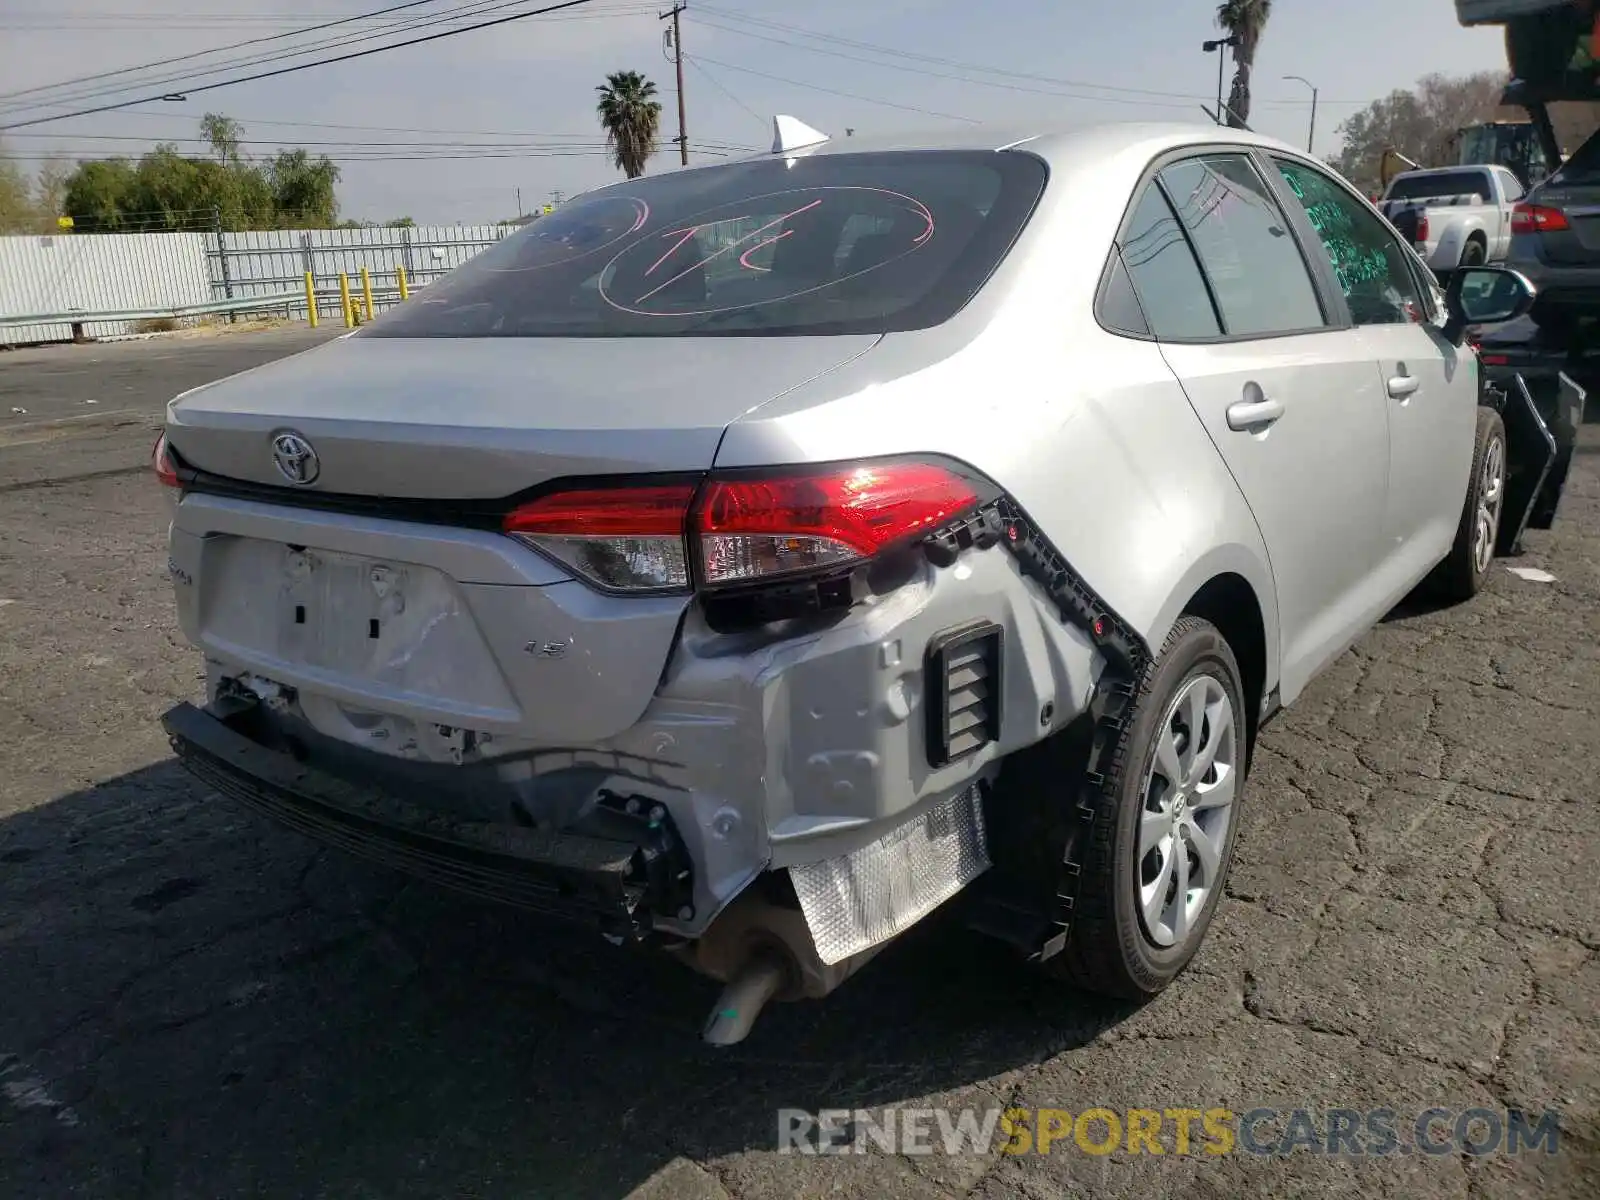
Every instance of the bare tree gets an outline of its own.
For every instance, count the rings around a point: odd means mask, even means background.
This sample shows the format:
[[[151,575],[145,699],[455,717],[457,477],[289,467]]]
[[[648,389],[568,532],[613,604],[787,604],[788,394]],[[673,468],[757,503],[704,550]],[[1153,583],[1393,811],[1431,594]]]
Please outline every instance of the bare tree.
[[[1343,145],[1332,163],[1348,179],[1367,190],[1377,189],[1384,150],[1390,148],[1425,166],[1453,163],[1455,140],[1463,127],[1507,117],[1499,111],[1499,100],[1507,81],[1503,72],[1482,72],[1460,78],[1434,74],[1422,78],[1413,90],[1397,90],[1347,119],[1337,129]]]

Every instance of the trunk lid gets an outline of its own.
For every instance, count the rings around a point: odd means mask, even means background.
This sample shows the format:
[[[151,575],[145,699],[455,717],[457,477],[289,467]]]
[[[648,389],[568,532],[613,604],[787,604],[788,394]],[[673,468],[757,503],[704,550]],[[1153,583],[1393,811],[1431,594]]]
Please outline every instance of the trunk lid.
[[[357,334],[189,392],[168,406],[168,440],[181,458],[201,470],[250,483],[289,486],[274,457],[273,437],[287,429],[301,436],[316,453],[317,474],[305,491],[412,499],[496,499],[563,477],[709,469],[725,427],[739,416],[866,351],[879,339],[874,335],[762,338],[368,338]]]
[[[672,651],[687,596],[601,594],[518,541],[491,530],[444,524],[425,500],[496,500],[559,477],[704,470],[711,467],[725,428],[742,414],[872,348],[878,336],[861,337],[409,340],[349,338],[188,393],[169,406],[168,441],[191,467],[266,488],[185,495],[174,518],[169,552],[179,617],[187,636],[232,675],[254,675],[295,690],[301,716],[325,734],[383,753],[453,762],[472,745],[506,752],[531,745],[581,748],[606,741],[640,720]],[[315,448],[321,471],[308,486],[293,487],[275,465],[274,435],[292,429]],[[316,506],[317,493],[373,500]]]
[[[1540,247],[1540,258],[1547,262],[1577,265],[1600,265],[1600,183],[1548,186],[1528,198],[1527,202],[1562,211],[1570,228],[1536,234]]]

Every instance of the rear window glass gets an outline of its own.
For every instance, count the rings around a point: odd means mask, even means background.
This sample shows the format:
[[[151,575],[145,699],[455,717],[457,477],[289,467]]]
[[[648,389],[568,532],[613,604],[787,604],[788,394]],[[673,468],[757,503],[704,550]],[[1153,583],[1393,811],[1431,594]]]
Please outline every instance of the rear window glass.
[[[930,151],[766,159],[637,179],[593,192],[518,231],[378,319],[362,336],[415,337],[537,337],[830,334],[903,331],[937,325],[964,307],[1002,260],[1037,203],[1047,177],[1044,162],[1027,153]]]
[[[1554,181],[1562,183],[1591,183],[1600,182],[1600,133],[1596,133],[1581,145],[1554,175]]]
[[[1476,194],[1488,201],[1494,194],[1486,172],[1476,171],[1463,171],[1421,176],[1401,177],[1394,180],[1385,199],[1392,200],[1409,200],[1450,197],[1460,195]]]

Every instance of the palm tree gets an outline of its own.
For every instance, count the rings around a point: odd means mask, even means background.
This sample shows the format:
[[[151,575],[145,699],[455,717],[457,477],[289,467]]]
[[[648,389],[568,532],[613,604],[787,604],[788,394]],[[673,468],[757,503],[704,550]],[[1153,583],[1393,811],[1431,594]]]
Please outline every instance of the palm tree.
[[[1257,48],[1272,10],[1272,0],[1224,0],[1218,5],[1217,20],[1220,27],[1239,40],[1233,51],[1236,68],[1228,103],[1228,126],[1241,128],[1248,122],[1251,103],[1250,78]]]
[[[605,84],[597,88],[600,95],[597,111],[616,165],[630,180],[644,173],[646,160],[657,151],[662,105],[652,98],[657,94],[656,85],[638,72],[622,71],[608,75]]]

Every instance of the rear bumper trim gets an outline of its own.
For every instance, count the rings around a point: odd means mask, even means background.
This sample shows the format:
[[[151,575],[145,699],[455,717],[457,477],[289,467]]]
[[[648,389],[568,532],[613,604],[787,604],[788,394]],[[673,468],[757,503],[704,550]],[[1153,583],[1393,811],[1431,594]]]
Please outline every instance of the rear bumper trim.
[[[203,709],[184,702],[161,718],[177,757],[188,770],[209,787],[312,838],[352,854],[476,898],[557,917],[598,922],[607,933],[641,940],[650,930],[650,876],[645,847],[633,842],[477,822],[457,821],[299,763],[286,754],[261,745]]]

